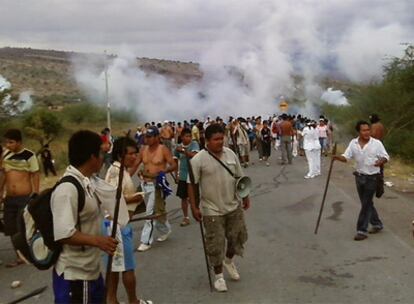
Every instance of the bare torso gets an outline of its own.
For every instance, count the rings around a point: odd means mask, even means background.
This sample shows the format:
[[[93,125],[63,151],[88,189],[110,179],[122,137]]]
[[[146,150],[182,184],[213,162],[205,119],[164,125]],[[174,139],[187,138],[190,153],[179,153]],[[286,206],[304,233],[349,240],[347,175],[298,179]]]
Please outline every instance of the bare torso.
[[[167,167],[167,160],[164,155],[163,150],[163,146],[160,144],[153,148],[148,146],[147,145],[144,149],[142,153],[142,161],[144,165],[144,170],[143,175],[144,181],[151,181],[162,171],[166,171]]]
[[[30,195],[33,191],[31,179],[31,173],[26,171],[20,171],[12,170],[5,173],[5,184],[6,192],[7,196],[19,196]]]
[[[173,131],[171,127],[167,126],[168,127],[163,127],[161,130],[160,135],[162,139],[172,139],[174,135]]]
[[[372,137],[381,141],[383,140],[385,134],[385,130],[384,127],[381,122],[377,122],[377,123],[372,124],[371,129],[371,135]]]

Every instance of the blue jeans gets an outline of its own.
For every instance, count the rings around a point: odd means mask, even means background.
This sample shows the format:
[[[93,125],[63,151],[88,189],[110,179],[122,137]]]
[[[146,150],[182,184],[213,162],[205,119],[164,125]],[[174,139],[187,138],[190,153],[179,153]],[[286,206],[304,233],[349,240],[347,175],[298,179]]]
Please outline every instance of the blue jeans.
[[[361,208],[358,219],[357,224],[357,232],[361,234],[366,234],[368,231],[368,225],[370,224],[376,228],[383,228],[383,225],[374,206],[373,199],[376,191],[377,179],[377,175],[360,175],[356,174],[356,185],[361,204]]]
[[[327,145],[327,138],[325,137],[319,137],[319,141],[321,146],[321,151],[322,153],[326,151]]]

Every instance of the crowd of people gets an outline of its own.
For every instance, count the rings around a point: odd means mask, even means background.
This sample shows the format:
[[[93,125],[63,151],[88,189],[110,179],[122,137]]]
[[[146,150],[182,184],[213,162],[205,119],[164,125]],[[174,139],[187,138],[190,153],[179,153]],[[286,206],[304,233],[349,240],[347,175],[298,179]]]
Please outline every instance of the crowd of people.
[[[168,181],[170,174],[178,185],[176,195],[180,198],[183,217],[180,227],[190,226],[189,208],[196,221],[202,222],[205,230],[206,254],[214,272],[214,288],[219,292],[227,291],[227,286],[223,273],[224,268],[232,280],[240,280],[240,275],[234,262],[234,256],[242,255],[248,236],[243,212],[251,207],[249,197],[237,198],[235,177],[243,177],[245,168],[254,165],[251,155],[257,152],[259,161],[269,167],[272,150],[280,150],[279,165],[291,165],[295,157],[307,157],[308,169],[303,178],[311,179],[321,175],[321,158],[327,156],[333,145],[334,135],[333,125],[323,115],[316,120],[300,115],[281,114],[263,118],[259,116],[253,117],[193,119],[180,122],[166,121],[159,123],[151,122],[137,128],[133,135],[130,131],[114,140],[109,129],[104,129],[100,134],[90,131],[77,131],[71,137],[68,144],[69,165],[64,174],[75,177],[85,190],[85,206],[78,211],[79,198],[77,189],[69,183],[61,183],[54,190],[51,199],[55,240],[62,244],[62,251],[53,269],[53,284],[56,303],[103,303],[105,294],[107,303],[118,303],[117,290],[120,273],[128,296],[129,303],[153,303],[139,298],[136,293],[134,236],[131,224],[120,222],[117,237],[111,237],[109,232],[114,220],[114,209],[103,207],[115,202],[115,191],[102,196],[105,187],[122,188],[121,209],[132,219],[138,212],[145,212],[146,217],[137,251],[146,252],[154,246],[154,241],[165,242],[172,232],[166,210],[166,198],[173,193]],[[39,164],[35,153],[25,148],[20,130],[11,129],[4,133],[5,145],[1,160],[0,193],[4,199],[4,233],[12,237],[18,230],[18,216],[24,209],[33,193],[39,193]],[[380,140],[372,139],[370,123],[360,121],[357,126],[358,138],[352,141],[343,156],[334,156],[335,160],[346,161],[354,157],[357,161],[356,182],[362,205],[355,240],[363,240],[367,235],[368,223],[372,224],[376,233],[384,227],[373,205],[372,185],[384,164],[389,158]],[[105,285],[100,270],[100,251],[113,256],[111,272]],[[51,155],[42,151],[42,159],[48,168],[45,172],[57,173],[50,168]],[[10,268],[24,263],[18,254],[16,260],[8,264]],[[381,157],[368,165],[364,160],[372,154]],[[120,169],[124,167],[122,183],[119,187]],[[383,135],[377,126],[371,130]],[[366,144],[369,149],[369,155],[363,150]],[[379,118],[375,115],[374,119],[378,124]]]

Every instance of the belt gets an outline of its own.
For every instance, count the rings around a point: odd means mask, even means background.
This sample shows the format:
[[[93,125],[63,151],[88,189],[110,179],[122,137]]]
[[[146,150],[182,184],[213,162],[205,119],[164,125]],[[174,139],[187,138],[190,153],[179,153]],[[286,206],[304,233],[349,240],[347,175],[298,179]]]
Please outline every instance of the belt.
[[[356,171],[352,173],[354,174],[353,175],[360,177],[375,177],[380,175],[380,173],[370,174],[364,174]]]

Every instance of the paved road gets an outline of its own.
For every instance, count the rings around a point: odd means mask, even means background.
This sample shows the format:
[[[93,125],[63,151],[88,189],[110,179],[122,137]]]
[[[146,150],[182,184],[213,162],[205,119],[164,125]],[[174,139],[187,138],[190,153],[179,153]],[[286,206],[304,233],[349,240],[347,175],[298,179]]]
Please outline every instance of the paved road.
[[[137,253],[139,292],[145,298],[149,298],[158,303],[412,303],[414,298],[413,280],[410,275],[414,272],[414,242],[411,235],[411,221],[414,216],[414,198],[388,191],[376,205],[386,227],[380,234],[372,236],[362,242],[353,241],[356,219],[359,209],[351,168],[341,163],[335,164],[332,182],[327,199],[327,203],[318,236],[313,233],[325,182],[328,160],[324,159],[324,176],[311,180],[303,180],[306,165],[303,158],[295,159],[293,165],[284,167],[278,165],[274,155],[270,167],[258,162],[246,170],[254,182],[251,208],[246,214],[249,232],[249,238],[244,259],[236,259],[242,278],[240,282],[228,282],[229,292],[222,294],[209,292],[198,226],[194,224],[184,228],[179,227],[180,218],[178,213],[172,216],[174,233],[167,242],[155,245],[149,252]],[[40,286],[48,285],[49,289],[41,296],[26,303],[53,303],[50,272],[40,272],[30,266],[23,266],[11,271],[0,265],[0,302],[6,302]],[[6,261],[12,258],[11,246],[6,238],[0,236],[0,259]],[[22,280],[22,287],[12,290],[9,283],[17,279]],[[179,201],[175,197],[168,202],[170,210],[179,207]],[[125,292],[120,287],[120,299],[125,302]],[[135,223],[137,236],[142,225]]]

